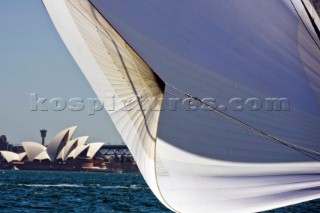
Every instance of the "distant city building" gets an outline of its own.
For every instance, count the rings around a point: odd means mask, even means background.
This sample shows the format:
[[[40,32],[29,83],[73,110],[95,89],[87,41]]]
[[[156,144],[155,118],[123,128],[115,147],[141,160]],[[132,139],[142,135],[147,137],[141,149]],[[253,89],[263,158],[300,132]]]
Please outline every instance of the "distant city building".
[[[12,151],[13,145],[12,145],[7,141],[7,137],[5,135],[1,135],[0,138],[0,150]]]
[[[94,157],[99,150],[104,144],[102,142],[86,144],[86,140],[88,139],[88,136],[79,137],[72,140],[72,136],[77,127],[71,127],[64,130],[57,134],[50,142],[47,147],[39,143],[29,141],[27,142],[22,142],[22,146],[25,151],[20,153],[10,151],[8,150],[12,150],[12,146],[8,144],[5,137],[1,136],[0,143],[3,147],[7,146],[11,146],[11,149],[5,148],[0,150],[6,150],[4,151],[0,151],[0,155],[9,163],[15,161],[27,161],[31,162],[36,161],[46,161],[51,162],[62,161],[66,161],[69,159],[73,159],[80,158],[90,160]]]
[[[117,173],[126,172],[139,172],[136,164],[128,148],[124,145],[105,145],[101,142],[90,143],[86,143],[88,136],[85,136],[72,139],[72,136],[77,127],[70,127],[60,132],[51,140],[47,146],[44,146],[44,140],[46,136],[46,130],[40,130],[42,141],[40,143],[29,141],[22,142],[22,146],[14,146],[10,144],[5,136],[0,136],[0,169],[31,170],[52,170],[75,171],[115,172]]]

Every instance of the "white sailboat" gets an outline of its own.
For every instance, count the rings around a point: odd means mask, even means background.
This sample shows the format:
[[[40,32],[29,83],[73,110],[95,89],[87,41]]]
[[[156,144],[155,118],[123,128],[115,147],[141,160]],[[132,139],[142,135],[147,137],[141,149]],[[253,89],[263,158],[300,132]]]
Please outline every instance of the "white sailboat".
[[[320,25],[319,17],[309,0],[279,0],[257,1],[251,0],[203,1],[164,1],[42,0],[60,36],[97,95],[102,101],[117,129],[133,155],[142,174],[152,191],[163,204],[174,212],[257,212],[320,198],[320,42],[317,29]],[[216,108],[204,102],[202,98],[214,98],[221,103],[228,103],[233,98],[249,99],[253,97],[263,100],[270,98],[287,98],[290,102],[290,109],[284,110],[225,110],[223,106]],[[197,103],[206,109],[194,111],[179,107],[174,110],[166,109],[171,98],[189,98],[189,102]],[[111,102],[109,94],[114,94],[115,103]]]
[[[15,166],[14,167],[13,165],[12,170],[18,170],[20,169]]]

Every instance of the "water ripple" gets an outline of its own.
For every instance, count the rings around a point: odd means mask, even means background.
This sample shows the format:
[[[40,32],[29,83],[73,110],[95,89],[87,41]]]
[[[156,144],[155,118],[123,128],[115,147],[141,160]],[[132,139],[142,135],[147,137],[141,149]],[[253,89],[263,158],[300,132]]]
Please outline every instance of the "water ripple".
[[[0,172],[0,212],[8,213],[19,212],[23,213],[44,212],[55,212],[59,213],[70,212],[78,212],[82,213],[91,212],[116,212],[114,213],[123,212],[155,212],[163,213],[170,212],[153,195],[140,174],[111,174],[99,173],[77,172],[51,172],[29,171],[8,171]],[[320,201],[313,201],[306,203],[275,210],[267,213],[278,213],[291,212],[295,213],[308,212],[316,213],[320,206]]]

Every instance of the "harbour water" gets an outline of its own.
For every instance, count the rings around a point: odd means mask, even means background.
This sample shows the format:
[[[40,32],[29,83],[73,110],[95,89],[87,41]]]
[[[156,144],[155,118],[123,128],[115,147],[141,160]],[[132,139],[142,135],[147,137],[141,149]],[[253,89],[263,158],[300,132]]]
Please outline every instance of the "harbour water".
[[[26,171],[0,171],[0,212],[22,212],[26,213],[37,212],[57,212],[61,213],[68,212],[162,212],[169,212],[153,195],[140,174],[113,174],[99,173],[77,172],[60,172]],[[317,200],[267,212],[269,213],[304,213],[302,212],[315,213],[320,212],[320,200]]]

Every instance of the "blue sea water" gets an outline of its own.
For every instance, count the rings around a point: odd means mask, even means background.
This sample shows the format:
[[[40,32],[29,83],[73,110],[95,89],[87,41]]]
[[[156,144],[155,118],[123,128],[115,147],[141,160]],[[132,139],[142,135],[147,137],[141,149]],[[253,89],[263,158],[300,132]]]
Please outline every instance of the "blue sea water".
[[[54,172],[32,171],[0,171],[0,212],[21,212],[25,213],[38,212],[57,212],[61,213],[68,212],[162,212],[170,212],[153,195],[140,174],[112,174],[100,173],[78,172]],[[299,213],[303,212],[310,213],[320,212],[320,201],[309,202],[271,211],[268,213]]]

